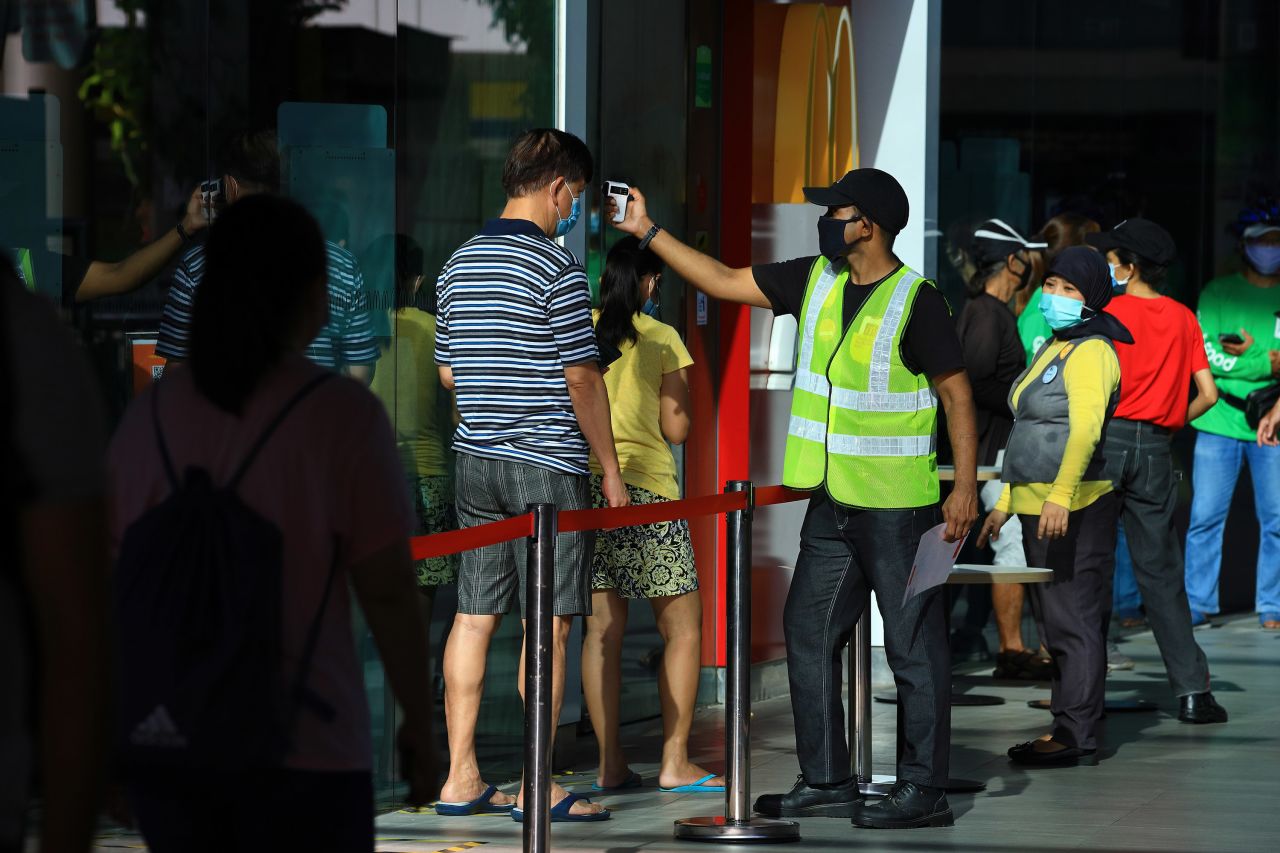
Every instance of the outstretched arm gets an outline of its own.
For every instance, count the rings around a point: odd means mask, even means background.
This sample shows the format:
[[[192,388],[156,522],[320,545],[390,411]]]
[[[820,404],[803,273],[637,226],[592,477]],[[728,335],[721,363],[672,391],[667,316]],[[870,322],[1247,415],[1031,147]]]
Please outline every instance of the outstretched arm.
[[[80,302],[127,293],[140,288],[156,277],[185,244],[175,227],[156,240],[133,253],[123,260],[115,263],[92,261],[75,294],[75,301]],[[191,236],[209,224],[203,208],[199,187],[189,197],[186,213],[182,221],[183,227]]]
[[[687,245],[663,229],[649,244],[651,249],[679,276],[713,298],[765,308],[771,307],[769,300],[757,285],[750,267],[734,269]],[[648,215],[644,195],[636,188],[632,186],[624,222],[614,224],[621,231],[643,239],[655,224]],[[617,204],[610,197],[606,204],[605,214],[611,222]]]

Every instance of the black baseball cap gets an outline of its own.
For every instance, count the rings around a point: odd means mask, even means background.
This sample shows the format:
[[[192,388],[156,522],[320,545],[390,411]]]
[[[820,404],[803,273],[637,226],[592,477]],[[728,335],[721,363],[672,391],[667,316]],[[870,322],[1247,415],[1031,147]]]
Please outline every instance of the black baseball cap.
[[[807,202],[824,207],[836,208],[854,205],[873,222],[893,234],[901,232],[908,222],[909,206],[906,194],[897,180],[886,172],[872,168],[860,168],[849,172],[830,187],[804,187],[803,192]]]
[[[1090,233],[1085,236],[1086,243],[1104,253],[1109,250],[1120,249],[1129,251],[1138,256],[1160,266],[1168,266],[1176,257],[1176,247],[1171,236],[1164,228],[1149,220],[1141,218],[1132,218],[1122,222],[1107,232]]]

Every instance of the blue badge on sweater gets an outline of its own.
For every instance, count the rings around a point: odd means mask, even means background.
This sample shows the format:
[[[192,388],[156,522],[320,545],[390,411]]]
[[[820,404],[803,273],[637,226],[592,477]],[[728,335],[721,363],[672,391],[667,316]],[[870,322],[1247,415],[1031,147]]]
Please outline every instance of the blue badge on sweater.
[[[1048,384],[1054,380],[1058,373],[1058,365],[1054,364],[1049,367],[1042,376],[1042,384]]]

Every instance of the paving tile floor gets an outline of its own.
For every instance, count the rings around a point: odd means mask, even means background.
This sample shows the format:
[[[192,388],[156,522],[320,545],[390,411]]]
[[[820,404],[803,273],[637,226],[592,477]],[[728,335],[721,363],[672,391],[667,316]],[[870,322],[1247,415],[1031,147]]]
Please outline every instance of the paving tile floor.
[[[1048,696],[1047,686],[992,682],[979,666],[956,678],[956,691],[1001,695],[1005,705],[953,709],[952,776],[982,780],[988,785],[982,793],[950,797],[957,821],[955,827],[901,831],[854,830],[846,820],[813,818],[801,822],[802,841],[772,850],[969,851],[988,853],[1056,853],[1075,850],[1249,853],[1280,849],[1280,635],[1259,631],[1255,616],[1242,616],[1197,634],[1213,668],[1215,693],[1232,716],[1228,725],[1199,727],[1179,724],[1156,646],[1149,632],[1136,632],[1122,639],[1120,649],[1135,660],[1136,668],[1108,678],[1108,696],[1144,698],[1159,704],[1155,713],[1113,713],[1105,722],[1103,758],[1097,767],[1027,770],[1013,768],[1003,754],[1009,746],[1044,733],[1048,713],[1026,707],[1026,700]],[[623,734],[634,766],[647,780],[640,790],[598,797],[615,812],[608,823],[552,825],[552,849],[612,852],[730,850],[730,845],[674,841],[671,830],[675,818],[723,813],[724,796],[661,794],[656,788],[657,756],[661,729],[656,721],[627,727]],[[495,853],[521,849],[520,827],[505,816],[450,818],[393,811],[378,818],[379,851],[436,851],[466,849]],[[784,698],[758,703],[753,711],[752,794],[789,789],[797,772],[789,701]],[[719,771],[723,765],[722,708],[700,710],[693,745],[695,759]],[[875,773],[893,773],[894,705],[873,703]],[[571,791],[588,792],[595,768],[588,762],[559,778]],[[103,851],[138,842],[132,837],[114,832],[102,839]]]

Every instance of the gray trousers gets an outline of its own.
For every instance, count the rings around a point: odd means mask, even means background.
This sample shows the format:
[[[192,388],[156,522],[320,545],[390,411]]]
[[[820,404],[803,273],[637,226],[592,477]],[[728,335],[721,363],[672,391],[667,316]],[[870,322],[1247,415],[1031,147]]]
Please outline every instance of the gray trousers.
[[[1055,666],[1051,686],[1052,736],[1059,742],[1084,749],[1097,749],[1096,728],[1103,712],[1106,663],[1103,618],[1110,605],[1104,606],[1104,597],[1109,599],[1116,538],[1115,497],[1111,492],[1083,509],[1070,512],[1067,535],[1057,540],[1037,539],[1040,515],[1021,515],[1024,545],[1028,566],[1053,569],[1055,579],[1049,584],[1029,584],[1030,598],[1046,646]]]
[[[1169,432],[1150,423],[1113,419],[1106,430],[1104,450],[1106,473],[1115,486],[1117,516],[1122,514],[1135,576],[1142,598],[1145,615],[1162,655],[1172,690],[1179,697],[1209,690],[1209,671],[1205,655],[1194,639],[1185,584],[1180,538],[1174,535],[1173,516],[1178,501]],[[1113,551],[1107,576],[1114,572]]]

